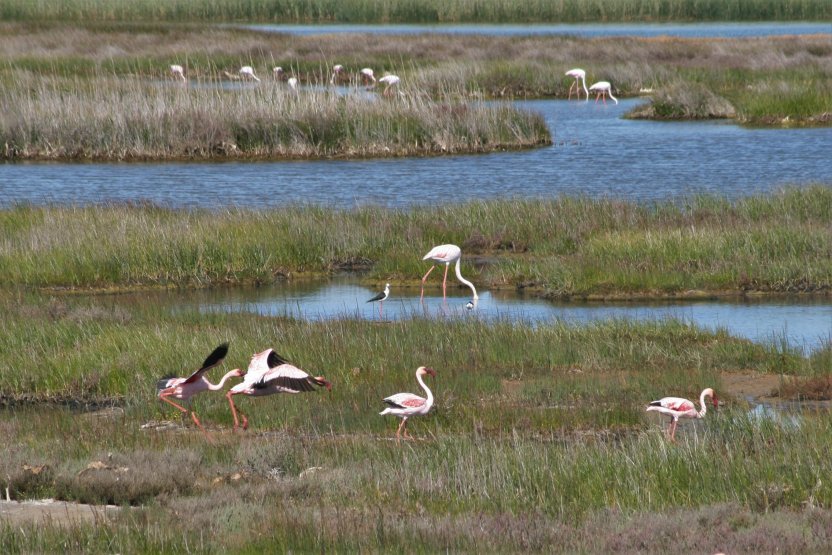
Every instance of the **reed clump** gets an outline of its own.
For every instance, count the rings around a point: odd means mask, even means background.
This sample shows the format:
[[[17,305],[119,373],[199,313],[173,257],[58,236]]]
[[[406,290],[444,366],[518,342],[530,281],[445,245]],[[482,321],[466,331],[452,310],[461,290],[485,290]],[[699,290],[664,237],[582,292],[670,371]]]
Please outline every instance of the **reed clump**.
[[[502,200],[438,206],[416,206],[406,211],[370,206],[344,210],[310,206],[287,206],[264,210],[236,208],[222,211],[174,209],[146,204],[74,207],[21,205],[0,210],[0,227],[6,235],[0,246],[0,283],[6,286],[91,288],[170,287],[201,287],[224,284],[264,283],[306,276],[316,277],[358,266],[374,281],[417,285],[426,268],[421,258],[434,244],[453,243],[464,247],[465,258],[474,262],[467,271],[478,286],[490,288],[523,288],[543,296],[563,298],[641,298],[711,294],[782,293],[827,293],[832,283],[828,222],[832,216],[832,189],[821,184],[730,201],[717,196],[697,196],[678,203],[667,201],[649,204],[570,197],[545,200]]]
[[[293,23],[528,23],[611,22],[708,21],[832,20],[832,9],[823,0],[811,0],[779,2],[775,0],[740,0],[728,3],[717,0],[691,2],[687,0],[621,0],[614,2],[599,0],[563,0],[559,2],[514,2],[510,0],[492,0],[473,2],[462,0],[413,2],[406,0],[387,0],[380,2],[367,2],[363,0],[303,0],[290,2],[283,0],[172,0],[165,2],[158,0],[67,0],[60,2],[33,4],[24,0],[7,0],[0,9],[0,18],[5,20],[116,21],[251,21]]]
[[[505,106],[488,106],[478,103],[436,102],[415,92],[387,100],[355,95],[342,96],[325,90],[296,93],[279,83],[269,83],[259,87],[224,91],[212,86],[185,88],[175,83],[149,83],[141,79],[36,79],[25,75],[15,87],[1,95],[0,142],[6,145],[5,159],[137,160],[279,158],[382,156],[474,152],[534,146],[551,142],[541,116]]]

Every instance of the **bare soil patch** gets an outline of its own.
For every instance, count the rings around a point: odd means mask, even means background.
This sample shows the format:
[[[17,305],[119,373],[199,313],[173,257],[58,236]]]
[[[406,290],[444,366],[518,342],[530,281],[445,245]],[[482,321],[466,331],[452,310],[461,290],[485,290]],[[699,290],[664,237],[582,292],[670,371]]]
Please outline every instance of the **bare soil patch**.
[[[82,523],[96,523],[111,519],[120,508],[114,505],[93,505],[74,503],[49,499],[28,501],[0,501],[0,522],[16,525],[31,523],[36,523],[63,526],[70,526]]]

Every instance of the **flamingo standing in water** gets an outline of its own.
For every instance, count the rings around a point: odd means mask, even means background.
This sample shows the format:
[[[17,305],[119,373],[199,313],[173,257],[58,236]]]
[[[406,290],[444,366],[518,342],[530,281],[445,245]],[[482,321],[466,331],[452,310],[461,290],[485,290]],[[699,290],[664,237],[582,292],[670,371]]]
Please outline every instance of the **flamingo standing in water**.
[[[416,371],[416,377],[417,381],[427,395],[427,399],[411,393],[399,393],[390,396],[382,400],[390,406],[378,414],[383,415],[392,414],[401,418],[402,421],[397,430],[396,435],[397,443],[400,439],[402,431],[404,431],[404,438],[410,438],[406,428],[406,422],[410,416],[427,414],[433,405],[434,399],[432,392],[426,385],[421,377],[427,374],[435,377],[436,373],[432,368],[421,366]]]
[[[382,95],[387,96],[393,94],[393,88],[397,88],[400,81],[400,78],[396,75],[391,74],[380,78],[378,81],[386,85]]]
[[[606,98],[607,94],[617,105],[618,103],[617,98],[613,96],[612,92],[612,88],[610,83],[606,81],[600,81],[596,83],[589,87],[589,90],[596,92],[596,98],[595,102],[597,103],[598,99],[601,98],[603,99],[603,103],[606,104]]]
[[[374,302],[380,302],[379,307],[379,317],[383,316],[382,315],[383,307],[383,302],[389,297],[390,289],[390,284],[386,283],[383,291],[379,293],[370,299],[366,301],[367,303]]]
[[[694,419],[703,418],[706,413],[705,397],[711,397],[715,411],[718,405],[718,399],[712,388],[705,388],[700,395],[700,400],[701,410],[697,411],[693,402],[684,398],[672,397],[666,397],[656,401],[651,402],[645,411],[655,411],[666,415],[671,418],[670,426],[668,431],[671,441],[675,440],[675,433],[679,418],[687,418]]]
[[[242,78],[248,79],[252,79],[258,82],[261,80],[256,76],[252,67],[250,66],[244,66],[240,68],[239,73]]]
[[[330,84],[336,85],[340,82],[341,76],[344,72],[344,68],[342,64],[337,64],[332,67],[333,73],[331,77]]]
[[[295,77],[290,77],[287,81],[287,83],[290,89],[297,95],[298,93],[298,79]]]
[[[296,393],[313,391],[317,385],[331,390],[331,383],[321,376],[313,377],[289,363],[270,348],[262,352],[253,355],[243,382],[232,387],[226,395],[234,418],[234,431],[239,427],[238,413],[242,420],[242,427],[244,431],[248,426],[248,418],[234,406],[233,395],[243,394],[250,396],[262,396],[280,393]]]
[[[424,286],[427,278],[434,268],[436,264],[445,263],[445,270],[443,280],[443,300],[446,300],[446,285],[448,269],[450,263],[455,262],[455,272],[457,277],[460,282],[468,286],[473,291],[473,300],[478,300],[478,294],[473,284],[462,276],[460,269],[461,250],[458,246],[451,244],[446,244],[432,248],[423,258],[423,260],[432,260],[434,264],[422,278],[422,286],[420,300],[423,300],[424,292]]]
[[[234,377],[242,377],[243,373],[238,369],[233,370],[224,375],[218,384],[211,384],[205,376],[206,371],[220,364],[226,356],[228,351],[228,343],[224,343],[215,349],[204,361],[201,367],[186,378],[166,377],[157,381],[157,395],[161,400],[174,406],[184,414],[190,413],[195,424],[205,432],[195,412],[187,409],[171,400],[170,397],[183,401],[188,401],[193,395],[205,391],[214,391],[221,390],[228,379]]]
[[[183,82],[187,82],[187,78],[185,77],[184,72],[183,66],[176,64],[172,64],[174,65],[170,65],[170,70],[174,77],[181,79]]]
[[[282,67],[278,66],[277,66],[273,68],[273,75],[275,80],[277,81],[281,81],[285,78],[285,73]]]
[[[588,92],[585,79],[586,71],[579,68],[575,68],[565,72],[565,75],[575,78],[575,82],[570,85],[568,96],[568,100],[571,99],[571,95],[574,87],[578,100],[580,97],[580,89],[579,85],[582,85],[586,95],[586,101],[588,101]]]
[[[369,68],[362,68],[359,72],[363,83],[366,85],[374,84],[376,81],[373,69]]]

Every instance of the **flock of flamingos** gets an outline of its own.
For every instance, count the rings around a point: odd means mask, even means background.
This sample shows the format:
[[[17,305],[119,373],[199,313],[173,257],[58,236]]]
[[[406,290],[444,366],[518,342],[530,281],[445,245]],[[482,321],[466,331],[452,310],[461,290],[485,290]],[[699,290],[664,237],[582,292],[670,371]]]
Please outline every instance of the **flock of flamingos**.
[[[224,343],[215,349],[205,360],[200,368],[187,377],[164,377],[157,382],[157,396],[177,409],[184,415],[189,414],[196,425],[211,439],[194,411],[187,409],[172,399],[186,402],[196,394],[205,391],[221,391],[228,379],[237,377],[244,380],[231,387],[226,395],[234,421],[234,432],[240,427],[245,431],[248,427],[248,418],[235,406],[234,395],[263,396],[279,393],[298,393],[312,391],[320,387],[330,390],[333,385],[322,376],[312,376],[289,362],[270,348],[253,355],[246,371],[237,368],[225,374],[217,384],[212,384],[206,377],[207,371],[221,363],[228,353],[228,344]],[[416,371],[416,380],[425,393],[426,397],[404,392],[385,397],[382,401],[388,405],[379,415],[393,415],[402,419],[395,434],[399,442],[401,437],[410,438],[405,424],[411,416],[426,415],[434,404],[434,395],[422,379],[425,375],[436,376],[435,370],[421,365]],[[719,402],[712,388],[706,388],[700,395],[700,410],[691,400],[675,397],[667,397],[651,402],[645,410],[658,412],[669,417],[670,423],[667,433],[670,440],[674,442],[677,423],[680,418],[703,418],[707,410],[705,398],[710,396],[715,410]],[[431,266],[423,277],[421,296],[423,300],[426,280],[437,264],[445,264],[443,283],[443,300],[447,301],[446,292],[447,273],[451,263],[455,263],[455,273],[459,281],[471,289],[473,296],[468,308],[475,306],[478,296],[475,286],[463,277],[460,270],[461,250],[457,245],[447,244],[434,247],[422,259],[431,261]],[[366,302],[383,302],[390,294],[389,282],[383,291]]]
[[[618,100],[613,96],[611,83],[607,81],[599,81],[586,88],[586,71],[579,68],[567,70],[564,75],[574,78],[575,82],[571,84],[568,96],[569,100],[574,92],[579,100],[582,87],[588,102],[590,90],[596,93],[596,102],[602,98],[605,105],[607,96],[617,104]],[[365,67],[358,72],[358,78],[363,85],[374,86],[377,82],[386,85],[383,93],[386,97],[392,95],[400,82],[400,77],[393,74],[388,74],[376,80],[373,68]],[[288,77],[282,67],[276,65],[273,69],[273,76],[276,81],[285,81],[291,90],[297,93],[299,85],[299,80],[295,76]],[[260,82],[252,66],[245,65],[240,68],[237,76],[228,72],[223,72],[226,77],[232,80],[247,80]],[[341,64],[335,64],[332,69],[333,73],[330,79],[330,84],[335,85],[345,82],[354,82]],[[182,65],[175,64],[170,66],[170,70],[173,76],[184,83],[188,82]]]

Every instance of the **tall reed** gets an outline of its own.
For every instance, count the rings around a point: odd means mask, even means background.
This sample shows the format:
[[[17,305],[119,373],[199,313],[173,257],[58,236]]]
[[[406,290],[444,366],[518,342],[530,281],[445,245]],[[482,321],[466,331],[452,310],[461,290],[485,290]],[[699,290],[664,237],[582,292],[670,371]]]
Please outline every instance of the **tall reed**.
[[[516,2],[509,0],[488,0],[477,2],[463,0],[414,2],[406,0],[386,0],[382,2],[368,2],[364,0],[303,0],[291,2],[284,0],[173,0],[166,2],[158,0],[70,0],[33,4],[24,0],[7,0],[0,10],[0,18],[10,20],[47,20],[52,19],[82,21],[96,20],[209,21],[254,21],[296,23],[450,23],[471,22],[486,23],[597,22],[634,21],[641,22],[672,21],[754,21],[777,20],[832,20],[832,8],[821,0],[792,0],[784,2],[773,0],[739,0],[732,2],[709,0],[694,2],[687,0],[621,0],[614,2],[599,0],[566,0],[558,2]]]
[[[482,151],[530,146],[551,142],[541,116],[505,106],[488,106],[478,103],[435,102],[413,90],[391,99],[355,94],[343,96],[325,89],[294,92],[281,83],[268,82],[255,86],[243,84],[228,91],[209,83],[188,87],[176,82],[153,83],[139,78],[118,79],[38,78],[25,74],[17,84],[0,95],[0,137],[7,158],[40,159],[119,160],[131,159],[292,158],[331,156],[385,156]]]

